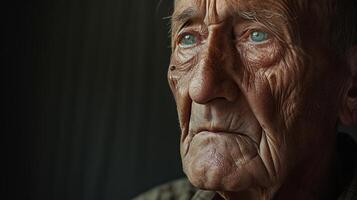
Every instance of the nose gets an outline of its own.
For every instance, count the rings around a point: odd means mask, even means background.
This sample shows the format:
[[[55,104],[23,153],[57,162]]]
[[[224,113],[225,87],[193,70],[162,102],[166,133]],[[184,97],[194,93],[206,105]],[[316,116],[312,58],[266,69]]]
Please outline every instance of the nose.
[[[202,51],[199,57],[200,59],[196,67],[193,72],[189,86],[189,93],[191,100],[199,104],[205,104],[216,99],[224,99],[233,102],[237,97],[239,89],[233,78],[232,70],[228,70],[234,66],[232,50],[227,40],[223,39],[223,40],[218,37],[211,37],[207,43],[208,48]]]

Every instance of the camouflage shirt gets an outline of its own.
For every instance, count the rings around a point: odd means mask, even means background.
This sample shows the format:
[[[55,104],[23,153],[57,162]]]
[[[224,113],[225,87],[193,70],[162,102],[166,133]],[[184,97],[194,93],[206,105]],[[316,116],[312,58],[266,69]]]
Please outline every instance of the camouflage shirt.
[[[339,134],[338,143],[339,166],[338,168],[340,176],[338,179],[343,184],[339,184],[339,191],[342,191],[337,200],[357,200],[357,164],[356,160],[357,150],[357,146],[355,142],[351,137],[344,134]],[[178,180],[171,182],[155,188],[133,199],[134,200],[211,200],[218,199],[218,194],[213,191],[207,191],[198,189],[192,186],[186,178],[183,178]]]

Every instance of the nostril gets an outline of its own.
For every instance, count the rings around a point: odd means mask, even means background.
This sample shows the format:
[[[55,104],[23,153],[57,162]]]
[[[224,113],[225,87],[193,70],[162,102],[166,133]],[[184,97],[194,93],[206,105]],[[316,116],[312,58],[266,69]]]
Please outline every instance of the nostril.
[[[224,87],[224,91],[222,91],[222,97],[226,99],[228,101],[232,102],[236,101],[239,95],[240,90],[233,84],[229,84]]]

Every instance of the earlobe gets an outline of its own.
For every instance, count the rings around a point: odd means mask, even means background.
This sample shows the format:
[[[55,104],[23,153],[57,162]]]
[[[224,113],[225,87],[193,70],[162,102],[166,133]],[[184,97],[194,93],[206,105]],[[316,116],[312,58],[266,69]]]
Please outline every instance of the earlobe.
[[[351,76],[350,78],[351,78],[346,95],[346,96],[343,103],[343,107],[340,114],[340,120],[344,125],[348,125],[357,124],[357,46],[355,46],[349,50],[347,56],[347,63],[348,63]]]

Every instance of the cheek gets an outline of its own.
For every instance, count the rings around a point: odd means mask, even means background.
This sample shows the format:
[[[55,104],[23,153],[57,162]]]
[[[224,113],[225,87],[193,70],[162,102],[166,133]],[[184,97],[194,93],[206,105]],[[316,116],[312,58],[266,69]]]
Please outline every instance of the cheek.
[[[171,59],[170,66],[175,66],[176,71],[175,69],[173,72],[178,75],[185,75],[181,73],[187,72],[193,68],[193,66],[197,64],[198,62],[198,58],[199,54],[202,50],[203,47],[202,46],[198,46],[196,47],[184,49],[180,49],[178,46],[171,55]]]
[[[171,90],[177,102],[177,100],[181,97],[179,96],[184,96],[187,92],[188,82],[190,77],[190,73],[196,62],[195,56],[190,56],[182,54],[179,52],[175,51],[171,56],[170,66],[169,67],[167,77],[168,75],[168,80],[170,87]]]
[[[175,100],[177,108],[177,111],[179,119],[181,129],[185,129],[185,127],[188,123],[190,111],[191,101],[188,94],[188,88],[187,84],[183,84],[186,82],[187,77],[182,75],[180,72],[174,71],[169,70],[168,75],[168,80],[170,88]]]
[[[265,68],[272,67],[281,57],[282,56],[278,54],[282,51],[280,45],[276,42],[271,42],[271,44],[256,45],[246,44],[239,45],[237,48],[239,53],[240,53],[242,62],[246,65],[245,66],[253,69]]]
[[[299,117],[299,111],[301,103],[299,98],[302,94],[302,90],[304,81],[304,75],[306,72],[303,66],[294,58],[293,53],[289,52],[282,56],[277,54],[273,57],[264,58],[269,61],[264,63],[275,63],[272,65],[265,65],[261,62],[257,63],[258,67],[253,68],[253,70],[246,70],[245,74],[246,74],[241,84],[241,88],[244,95],[248,102],[250,107],[259,123],[269,137],[274,139],[277,145],[286,142],[286,133],[291,132],[293,128],[294,123],[296,123]]]
[[[190,116],[191,104],[192,100],[189,98],[188,91],[189,83],[191,76],[192,69],[195,63],[192,59],[184,62],[175,54],[173,54],[171,59],[170,66],[168,70],[168,75],[167,73],[169,85],[176,102],[177,110],[181,131],[181,140],[183,140],[187,137],[188,133],[188,127]]]

